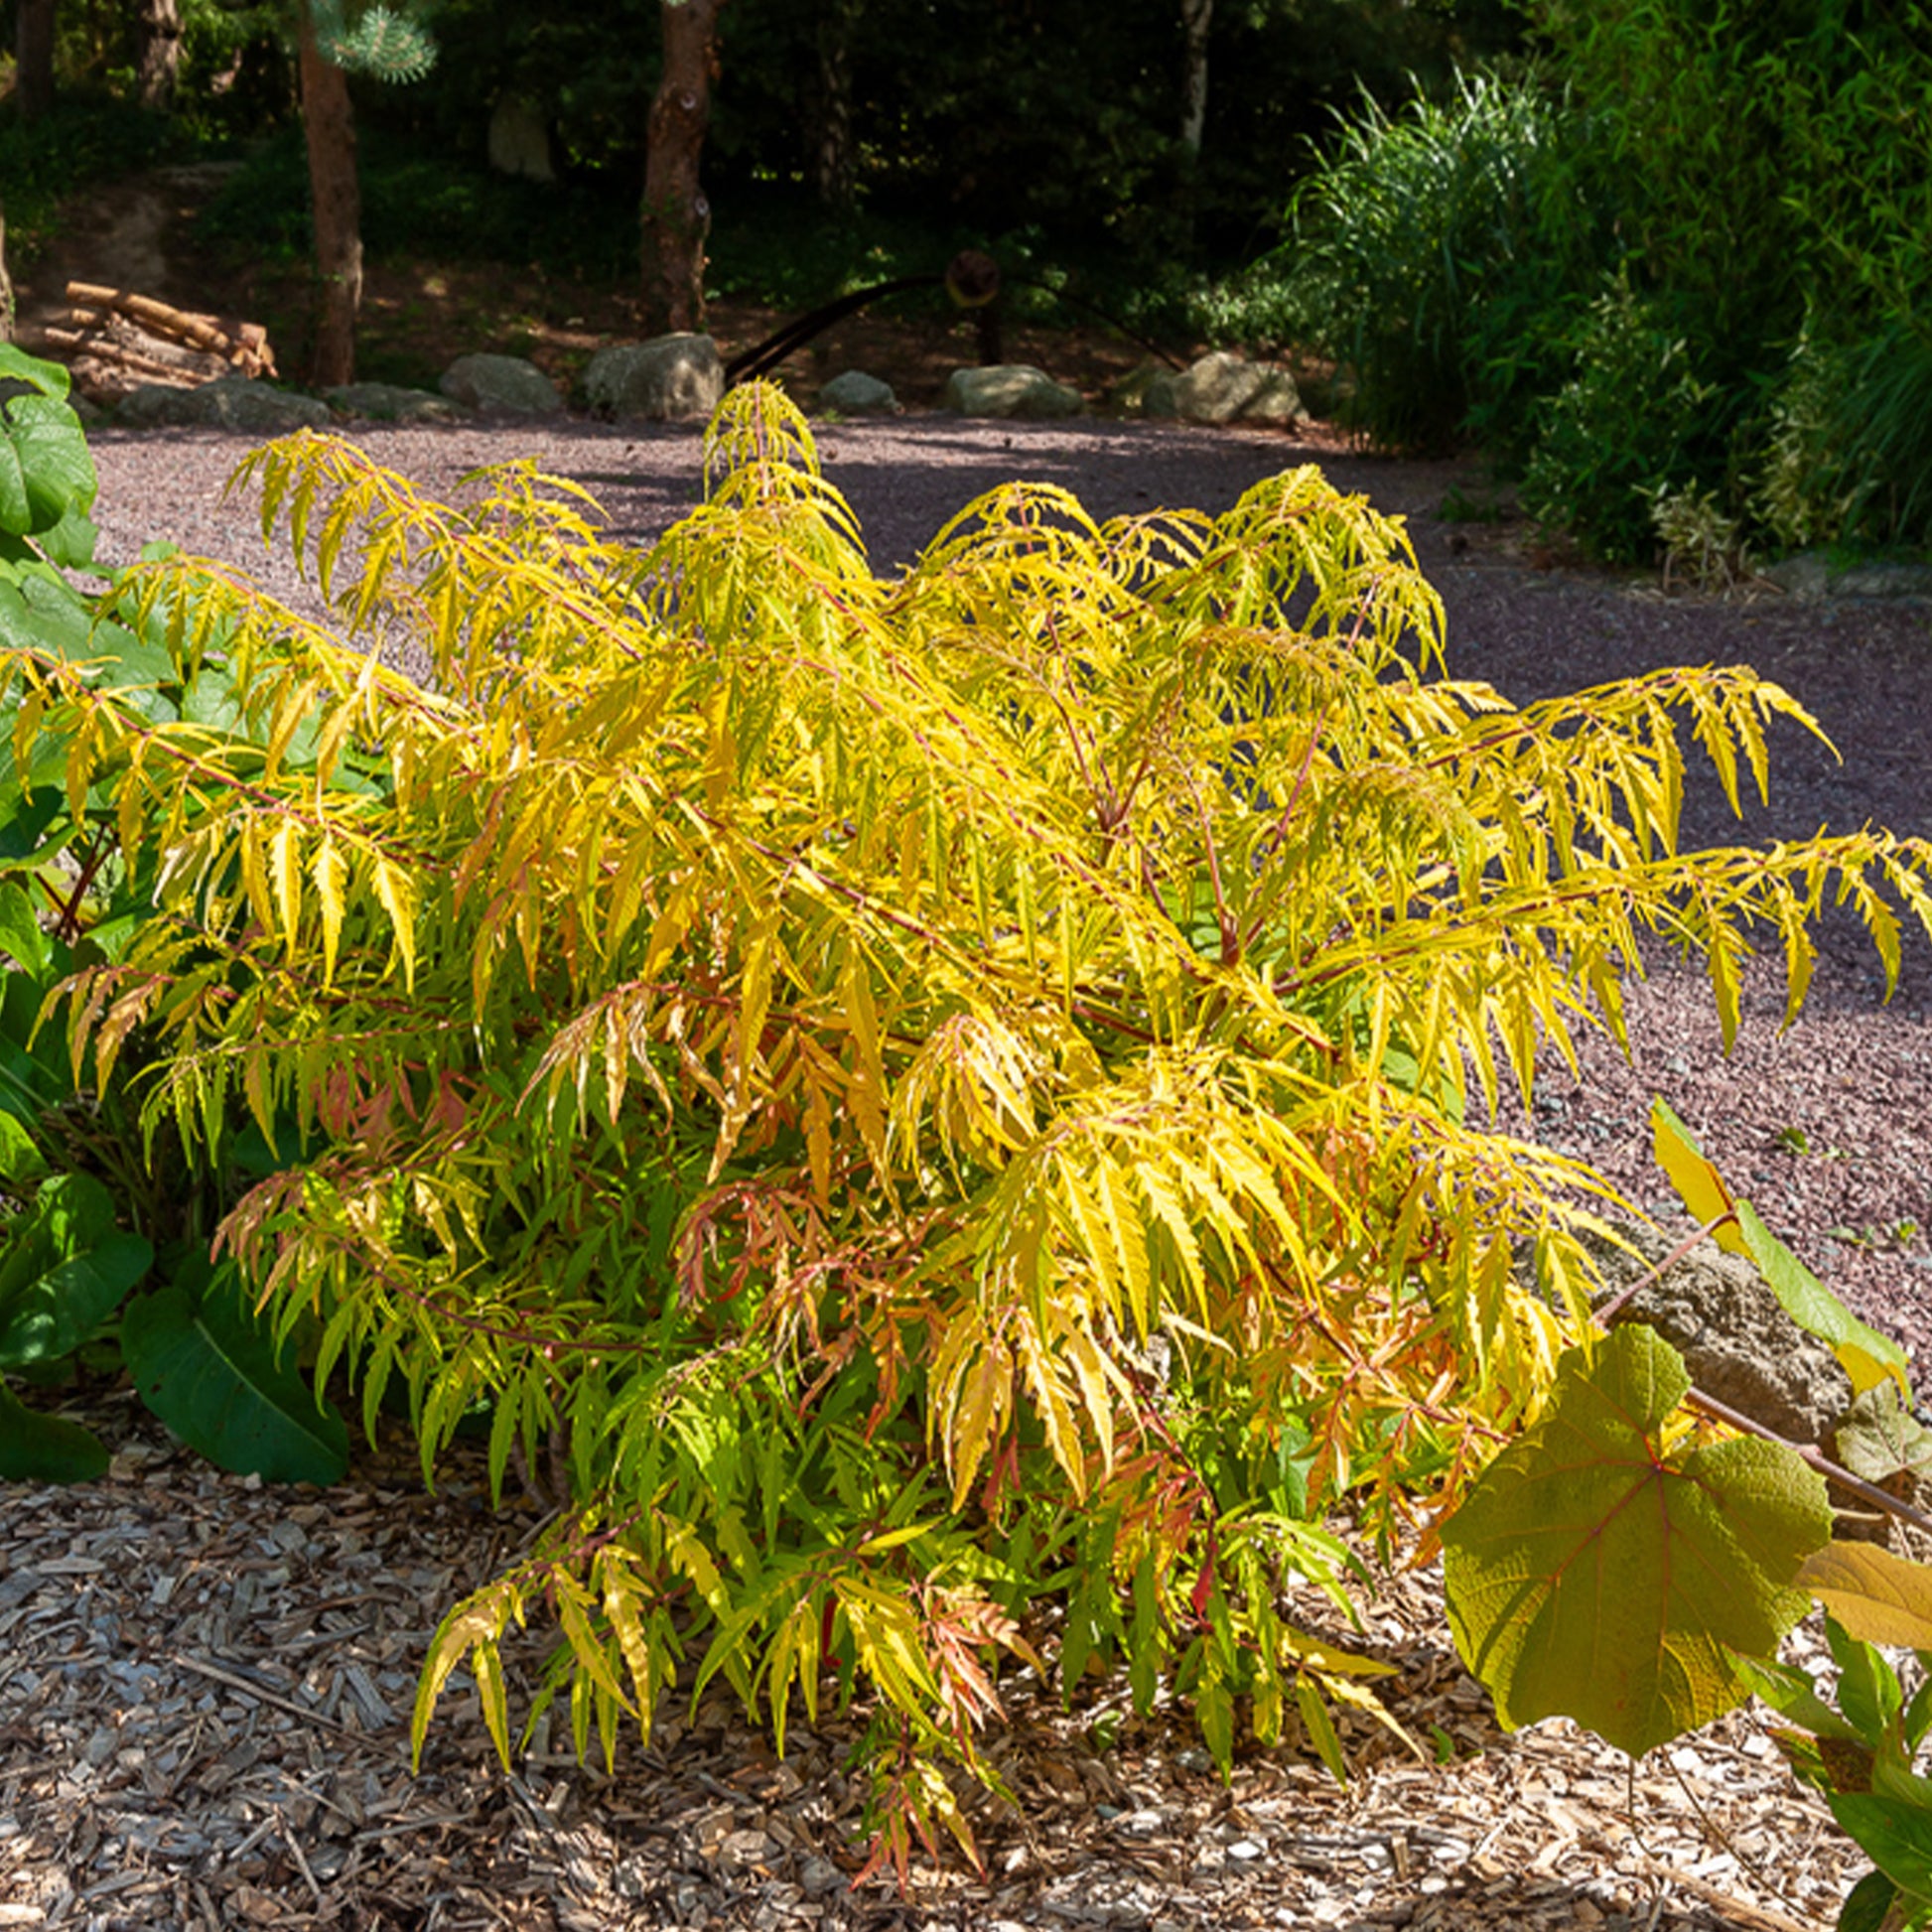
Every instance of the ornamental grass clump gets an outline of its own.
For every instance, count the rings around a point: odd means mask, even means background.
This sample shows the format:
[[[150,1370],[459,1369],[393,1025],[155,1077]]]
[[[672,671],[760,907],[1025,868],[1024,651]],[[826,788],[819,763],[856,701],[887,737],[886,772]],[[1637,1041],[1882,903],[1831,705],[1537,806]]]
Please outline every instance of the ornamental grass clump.
[[[326,1378],[352,1377],[368,1420],[401,1387],[429,1473],[465,1419],[487,1410],[489,1475],[550,1471],[559,1513],[514,1566],[450,1611],[427,1659],[415,1735],[461,1665],[506,1757],[514,1735],[500,1642],[539,1610],[561,1635],[534,1704],[565,1699],[579,1749],[648,1725],[666,1692],[723,1679],[778,1733],[829,1697],[866,1701],[880,1858],[944,1825],[971,1843],[946,1764],[994,1778],[980,1745],[1009,1656],[1073,1683],[1095,1664],[1125,1668],[1137,1702],[1184,1698],[1223,1763],[1241,1724],[1346,1763],[1333,1712],[1387,1722],[1366,1662],[1289,1622],[1284,1586],[1312,1583],[1345,1605],[1350,1559],[1323,1519],[1346,1497],[1373,1535],[1419,1521],[1425,1549],[1495,1451],[1544,1411],[1566,1347],[1588,1342],[1586,1168],[1470,1122],[1581,1025],[1621,1030],[1617,986],[1651,933],[1705,955],[1727,1033],[1753,924],[1783,944],[1796,1003],[1810,967],[1806,922],[1828,894],[1857,903],[1895,966],[1898,900],[1931,926],[1927,846],[1876,832],[1692,855],[1676,848],[1687,728],[1735,801],[1741,768],[1764,784],[1766,721],[1806,713],[1744,668],[1665,671],[1525,709],[1444,672],[1441,610],[1399,525],[1305,467],[1260,483],[1223,517],[1173,511],[1097,524],[1062,490],[1012,483],[971,504],[900,578],[877,578],[800,417],[768,387],[732,394],[708,436],[708,500],[646,552],[605,539],[589,499],[518,465],[483,473],[464,508],[433,504],[346,444],[301,435],[245,466],[337,616],[323,626],[190,561],[148,564],[120,592],[167,613],[181,665],[221,652],[253,754],[17,644],[0,658],[17,750],[58,738],[69,787],[116,787],[123,864],[153,866],[158,913],[121,956],[68,982],[72,1049],[101,1079],[138,1030],[145,1114],[209,1154],[251,1122],[283,1162],[227,1218],[221,1244]],[[422,685],[384,668],[400,646],[428,655]]]

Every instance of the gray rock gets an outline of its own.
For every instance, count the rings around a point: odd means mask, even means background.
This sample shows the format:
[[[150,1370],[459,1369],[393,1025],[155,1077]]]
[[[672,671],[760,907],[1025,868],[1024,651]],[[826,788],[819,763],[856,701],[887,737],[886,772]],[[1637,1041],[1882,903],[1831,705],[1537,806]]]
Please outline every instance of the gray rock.
[[[1003,418],[1062,418],[1078,414],[1084,406],[1079,392],[1058,383],[1037,368],[1024,364],[1003,364],[990,367],[955,368],[948,380],[944,399],[946,408],[964,416]]]
[[[1149,384],[1143,406],[1147,416],[1220,425],[1234,419],[1257,392],[1264,378],[1260,367],[1229,351],[1210,351],[1181,373],[1162,372]]]
[[[819,408],[846,416],[888,415],[900,413],[901,406],[891,385],[861,370],[847,370],[822,385],[818,394]]]
[[[1813,550],[1797,553],[1761,569],[1757,575],[1799,601],[1834,599],[1932,600],[1932,565],[1890,562],[1858,563],[1835,572],[1825,551]]]
[[[1232,351],[1210,351],[1183,372],[1156,371],[1144,388],[1142,412],[1152,418],[1175,418],[1192,423],[1219,425],[1240,419],[1281,423],[1306,419],[1307,413],[1292,374],[1278,364],[1253,362]]]
[[[1852,566],[1830,581],[1830,594],[1836,597],[1890,600],[1904,599],[1921,600],[1932,598],[1932,566],[1923,564],[1874,562]]]
[[[459,357],[442,375],[439,386],[443,395],[469,408],[512,414],[543,415],[562,411],[563,399],[547,375],[525,358],[488,353],[476,353]]]
[[[466,411],[447,397],[409,387],[377,382],[359,382],[325,389],[324,398],[334,410],[344,415],[393,422],[455,422],[461,420]]]
[[[1830,573],[1824,553],[1817,550],[1797,553],[1760,569],[1759,577],[1794,598],[1804,601],[1819,600],[1827,595]]]
[[[143,384],[121,399],[116,412],[119,422],[130,427],[211,427],[269,436],[286,434],[303,427],[324,428],[332,421],[329,406],[318,398],[276,388],[265,382],[234,374],[189,389],[157,384]]]
[[[1656,1280],[1638,1291],[1614,1315],[1613,1322],[1636,1321],[1650,1326],[1681,1353],[1697,1388],[1794,1443],[1833,1449],[1837,1424],[1854,1401],[1850,1379],[1828,1347],[1792,1321],[1749,1260],[1725,1253],[1706,1238]],[[1642,1262],[1588,1233],[1582,1237],[1614,1296],[1663,1259],[1678,1245],[1672,1238],[1632,1225],[1619,1229],[1644,1258]]]
[[[723,397],[724,370],[714,341],[707,335],[678,333],[636,344],[617,345],[598,351],[585,371],[585,395],[593,411],[609,417],[653,420],[708,419]]]
[[[1284,367],[1263,363],[1264,379],[1240,411],[1240,421],[1297,426],[1313,420],[1304,403],[1294,376]]]
[[[497,101],[488,126],[487,151],[491,167],[502,173],[549,183],[556,179],[545,123],[528,102],[514,95],[504,95]]]

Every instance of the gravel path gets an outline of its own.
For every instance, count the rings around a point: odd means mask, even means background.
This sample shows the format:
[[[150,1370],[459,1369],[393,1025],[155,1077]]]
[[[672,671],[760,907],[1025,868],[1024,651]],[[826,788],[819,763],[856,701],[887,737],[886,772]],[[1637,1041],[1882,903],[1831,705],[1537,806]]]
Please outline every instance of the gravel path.
[[[859,511],[877,568],[905,564],[944,518],[985,487],[1020,475],[1064,485],[1100,516],[1165,504],[1223,510],[1256,479],[1298,462],[1320,461],[1337,483],[1409,518],[1423,564],[1446,599],[1452,671],[1486,679],[1518,703],[1676,663],[1748,662],[1782,682],[1813,710],[1843,755],[1842,764],[1797,729],[1774,731],[1772,805],[1731,821],[1714,779],[1693,779],[1688,831],[1699,842],[1760,841],[1871,824],[1932,836],[1932,613],[1923,606],[1662,600],[1623,579],[1530,567],[1509,526],[1444,523],[1437,512],[1451,483],[1480,496],[1480,476],[1466,467],[1379,460],[1272,434],[1128,425],[1001,424],[911,416],[822,431],[825,467]],[[1725,1060],[1703,978],[1663,957],[1628,1002],[1634,1056],[1589,1041],[1579,1081],[1558,1064],[1536,1094],[1535,1133],[1592,1162],[1636,1199],[1663,1212],[1675,1207],[1650,1161],[1646,1120],[1652,1094],[1670,1100],[1742,1193],[1854,1307],[1914,1349],[1923,1393],[1932,1361],[1932,945],[1910,933],[1898,993],[1884,1005],[1876,957],[1855,921],[1834,916],[1823,928],[1819,971],[1801,1023],[1780,1035],[1781,975],[1773,959],[1750,972],[1743,1035]],[[615,428],[573,422],[535,427],[360,428],[353,439],[425,488],[446,493],[475,467],[523,455],[592,488],[622,535],[647,540],[698,497],[698,442],[689,430]],[[248,443],[207,431],[140,436],[110,430],[95,437],[103,558],[122,563],[160,536],[247,567],[284,595],[295,587],[280,560],[267,561],[246,504],[220,501],[220,484]]]

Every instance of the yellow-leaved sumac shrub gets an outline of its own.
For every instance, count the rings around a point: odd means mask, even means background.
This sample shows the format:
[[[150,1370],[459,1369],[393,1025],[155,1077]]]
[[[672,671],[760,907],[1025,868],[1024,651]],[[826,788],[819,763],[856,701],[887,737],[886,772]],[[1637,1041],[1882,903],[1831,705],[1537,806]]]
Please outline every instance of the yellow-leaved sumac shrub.
[[[1331,1702],[1379,1711],[1357,1661],[1283,1621],[1286,1575],[1345,1593],[1347,1557],[1322,1518],[1346,1494],[1374,1532],[1444,1520],[1494,1452],[1542,1412],[1594,1283],[1574,1229],[1595,1182],[1578,1164],[1473,1126],[1498,1086],[1583,1024],[1620,1028],[1617,983],[1651,932],[1705,954],[1728,1026],[1749,926],[1779,937],[1802,992],[1810,913],[1848,893],[1895,963],[1897,901],[1932,924],[1928,847],[1873,831],[1756,851],[1677,851],[1686,728],[1730,787],[1764,773],[1764,721],[1801,707],[1748,669],[1670,670],[1524,709],[1444,671],[1441,611],[1399,525],[1303,468],[1259,484],[1223,517],[1169,511],[1096,526],[1063,491],[1016,483],[973,503],[900,578],[878,579],[795,412],[762,387],[734,393],[711,430],[709,500],[645,552],[604,540],[590,502],[518,466],[484,474],[467,507],[432,504],[343,443],[298,436],[247,466],[339,615],[325,629],[189,561],[150,564],[120,592],[170,613],[178,670],[223,655],[253,747],[170,720],[27,647],[1,657],[18,753],[58,733],[69,787],[117,787],[124,864],[154,866],[158,911],[121,957],[69,983],[72,1044],[102,1083],[130,1034],[148,1042],[144,1111],[207,1152],[252,1121],[286,1164],[244,1197],[222,1234],[266,1305],[319,1335],[318,1375],[352,1374],[369,1415],[404,1384],[427,1472],[464,1419],[488,1406],[490,1468],[556,1469],[569,1504],[517,1566],[450,1612],[426,1664],[417,1737],[453,1669],[468,1665],[500,1748],[512,1745],[499,1638],[537,1606],[562,1632],[540,1699],[567,1697],[579,1745],[650,1715],[681,1666],[727,1681],[779,1729],[822,1693],[870,1695],[882,1853],[960,1815],[939,1765],[976,1766],[1002,1652],[1123,1664],[1142,1703],[1173,1687],[1225,1760],[1240,1708],[1264,1740],[1292,1722],[1339,1769]],[[408,647],[434,667],[420,684],[384,666]]]

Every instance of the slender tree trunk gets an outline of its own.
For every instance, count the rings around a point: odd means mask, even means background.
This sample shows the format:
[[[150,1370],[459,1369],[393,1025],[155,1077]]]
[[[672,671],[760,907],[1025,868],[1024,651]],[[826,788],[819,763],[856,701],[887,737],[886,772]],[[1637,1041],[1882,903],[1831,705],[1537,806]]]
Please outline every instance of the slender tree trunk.
[[[1180,142],[1190,156],[1198,157],[1202,144],[1208,88],[1208,42],[1213,0],[1179,0],[1184,37],[1181,100]]]
[[[299,25],[299,70],[313,208],[319,311],[311,373],[318,388],[348,383],[354,380],[355,329],[362,288],[362,255],[353,118],[345,74],[319,53],[310,6],[303,0]]]
[[[7,268],[5,250],[6,229],[4,207],[0,205],[0,343],[12,342],[14,334],[15,306],[13,291]]]
[[[810,174],[818,197],[825,206],[841,212],[851,207],[855,198],[851,137],[851,39],[863,6],[863,0],[819,0],[817,31],[818,78],[811,97],[812,123],[808,133]]]
[[[177,86],[183,29],[179,0],[137,0],[138,54],[137,81],[140,101],[144,107],[165,111],[172,110]]]
[[[22,120],[38,120],[51,110],[54,98],[55,0],[19,0],[16,53],[17,57],[16,97]]]
[[[700,183],[700,166],[716,64],[716,25],[725,0],[665,0],[660,10],[664,72],[647,120],[647,156],[641,221],[642,309],[646,335],[703,329],[705,248],[711,209]]]

